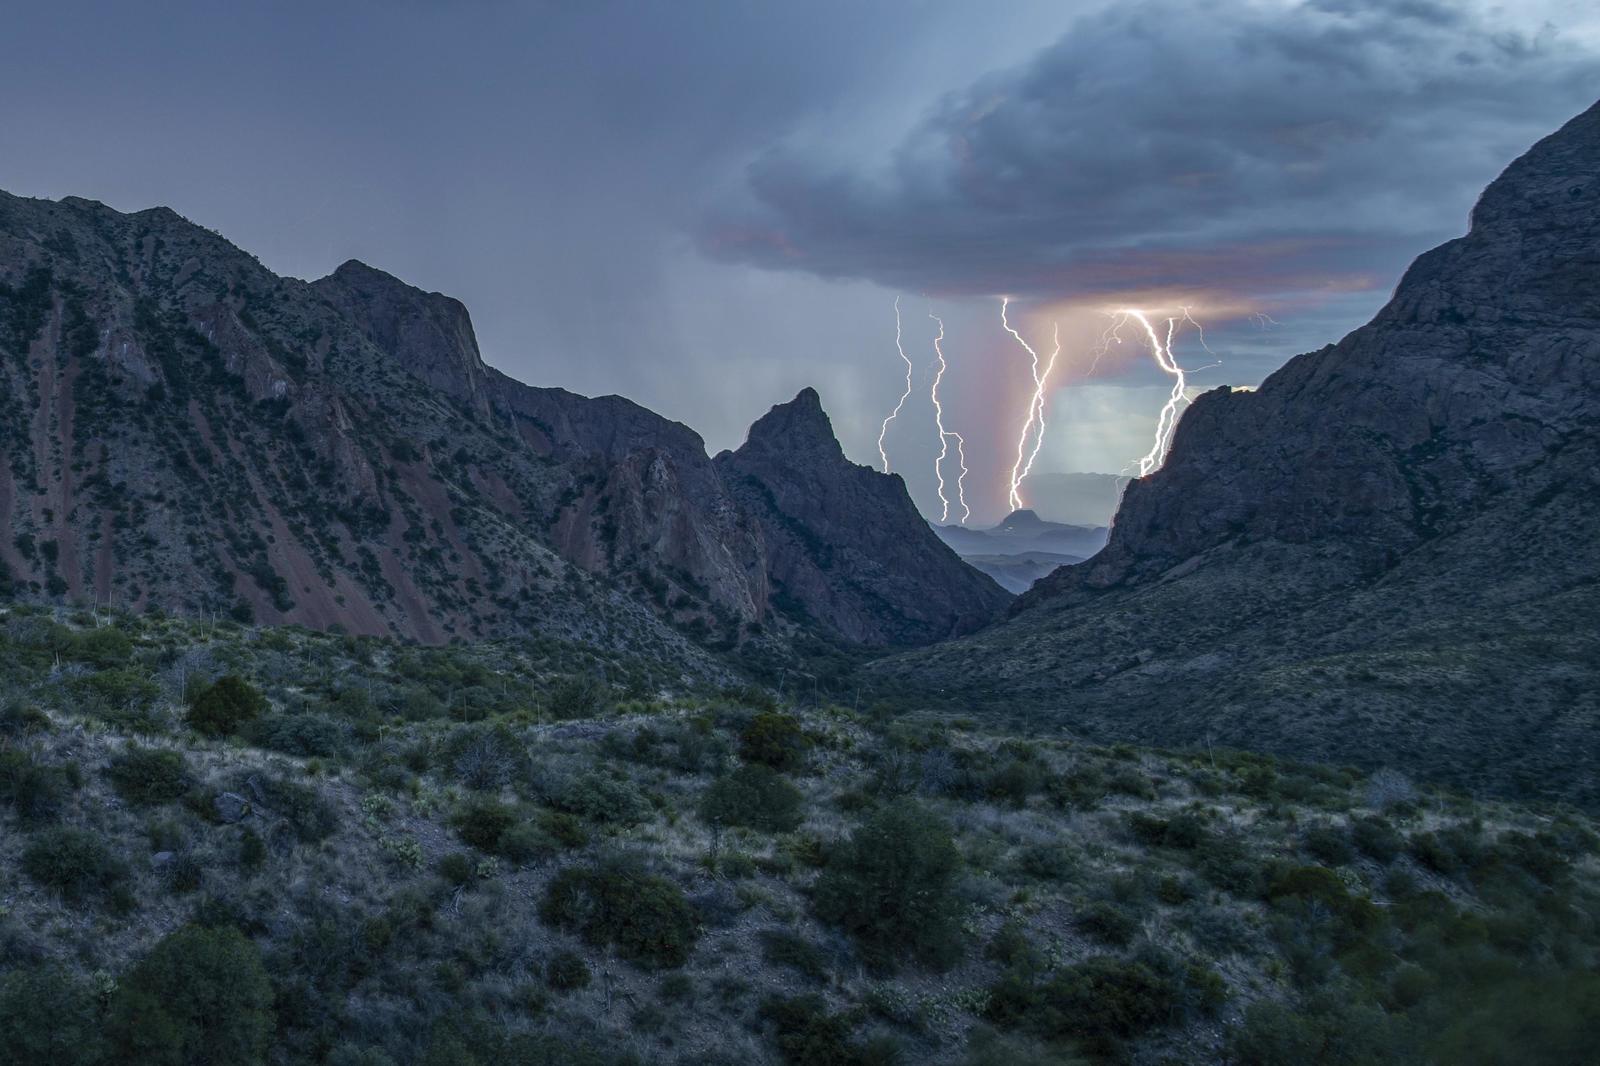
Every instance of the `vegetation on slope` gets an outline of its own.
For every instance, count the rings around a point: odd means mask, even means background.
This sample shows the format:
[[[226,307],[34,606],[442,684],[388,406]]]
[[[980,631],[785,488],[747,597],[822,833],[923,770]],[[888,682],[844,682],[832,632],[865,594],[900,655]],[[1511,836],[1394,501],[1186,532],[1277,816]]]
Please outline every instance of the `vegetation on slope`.
[[[720,1062],[804,1064],[1161,1062],[1304,1063],[1578,1061],[1600,1041],[1600,906],[1594,824],[1583,815],[1486,803],[1419,789],[1397,774],[1289,764],[1227,750],[1184,754],[996,732],[957,718],[781,705],[763,691],[688,691],[662,664],[543,641],[428,649],[298,631],[8,608],[0,619],[0,1061],[22,1063],[187,1062],[385,1064]]]

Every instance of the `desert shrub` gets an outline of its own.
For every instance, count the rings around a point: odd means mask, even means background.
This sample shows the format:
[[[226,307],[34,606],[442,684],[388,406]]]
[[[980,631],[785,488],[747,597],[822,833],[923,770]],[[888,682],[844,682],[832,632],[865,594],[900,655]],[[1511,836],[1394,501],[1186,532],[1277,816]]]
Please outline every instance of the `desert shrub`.
[[[1197,815],[1185,811],[1167,819],[1135,811],[1127,817],[1128,829],[1137,841],[1148,846],[1190,850],[1200,847],[1207,839],[1206,827]]]
[[[132,642],[126,633],[114,627],[101,627],[78,632],[73,635],[64,652],[65,656],[73,661],[86,663],[101,669],[111,668],[126,663],[132,654],[133,648]]]
[[[131,745],[112,759],[104,774],[118,794],[128,803],[145,806],[172,802],[183,796],[191,783],[186,761],[180,751],[145,748]]]
[[[252,828],[246,827],[240,835],[238,857],[240,867],[248,872],[253,872],[262,868],[266,861],[267,851],[265,842]]]
[[[540,907],[540,918],[548,924],[575,931],[589,944],[614,946],[621,956],[646,967],[677,967],[686,961],[698,935],[696,916],[679,887],[671,881],[645,871],[641,863],[625,857],[609,857],[590,867],[567,867],[550,880]]]
[[[33,880],[58,891],[69,900],[80,901],[93,897],[109,897],[120,907],[125,901],[117,899],[129,874],[126,866],[109,851],[99,836],[87,830],[61,827],[41,831],[31,838],[22,855],[22,868]]]
[[[1310,828],[1303,834],[1302,845],[1306,851],[1323,864],[1329,866],[1345,865],[1355,859],[1355,851],[1346,833],[1337,827],[1324,825]]]
[[[1482,860],[1484,851],[1480,834],[1470,827],[1458,826],[1436,831],[1415,834],[1410,840],[1410,853],[1420,864],[1437,873],[1448,876],[1468,871]]]
[[[1303,866],[1287,870],[1274,879],[1267,892],[1267,899],[1276,902],[1290,899],[1317,903],[1325,907],[1352,930],[1368,931],[1379,923],[1380,914],[1368,898],[1352,895],[1335,874],[1321,866]]]
[[[47,714],[37,706],[13,700],[9,700],[0,705],[0,736],[15,737],[44,732],[50,728],[50,720]]]
[[[1178,1020],[1179,987],[1141,963],[1098,955],[1063,970],[1046,982],[1037,983],[1011,972],[992,988],[986,1014],[993,1022],[1010,1027],[1024,1028],[1048,1039],[1080,1041],[1088,1050],[1103,1053],[1115,1050],[1119,1042]]]
[[[1414,786],[1406,776],[1398,771],[1386,768],[1374,772],[1368,779],[1365,798],[1368,805],[1380,811],[1384,811],[1410,804],[1416,797]]]
[[[852,934],[870,965],[884,969],[906,955],[933,966],[948,965],[961,955],[959,904],[953,889],[962,861],[946,826],[934,815],[908,800],[888,804],[835,849],[815,889],[814,904],[820,918]]]
[[[633,825],[650,817],[652,809],[648,801],[631,780],[596,770],[590,770],[551,784],[547,790],[546,797],[549,803],[559,810],[603,824]]]
[[[823,982],[828,978],[828,970],[824,954],[817,946],[797,933],[783,929],[766,929],[758,934],[764,960],[772,965],[787,967],[814,981]]]
[[[589,967],[585,959],[576,952],[569,950],[560,950],[547,961],[545,968],[545,979],[550,988],[560,991],[571,991],[588,986],[592,979]]]
[[[1427,1043],[1431,1061],[1487,1066],[1500,1063],[1575,1063],[1594,1060],[1594,1050],[1600,1046],[1600,977],[1592,972],[1547,972],[1516,974],[1504,980],[1483,983],[1465,994],[1452,994],[1448,1013],[1429,1028]]]
[[[262,748],[304,758],[336,758],[347,754],[351,745],[349,726],[326,715],[308,712],[293,714],[270,714],[247,724],[243,731],[246,738],[253,744]]]
[[[775,711],[762,711],[752,717],[739,734],[739,755],[744,762],[761,764],[776,770],[789,772],[799,769],[803,764],[811,744],[798,719],[791,715]]]
[[[1258,1001],[1246,1010],[1243,1022],[1230,1035],[1231,1060],[1245,1066],[1363,1066],[1417,1061],[1399,1024],[1372,1005],[1331,997],[1320,997],[1298,1012],[1285,1004],[1271,1000]]]
[[[1054,843],[1038,843],[1024,846],[1020,851],[1017,860],[1017,867],[1020,872],[1039,879],[1049,881],[1060,881],[1070,876],[1076,864],[1074,852],[1068,845]]]
[[[225,675],[212,684],[198,689],[190,698],[187,720],[196,731],[209,736],[221,736],[236,733],[247,723],[265,713],[268,708],[266,697],[251,684],[236,675]]]
[[[980,1026],[974,1029],[968,1040],[966,1051],[959,1066],[1085,1066],[1087,1061],[1060,1048],[1046,1046],[1042,1043],[1012,1034],[1003,1034],[987,1027]]]
[[[1020,808],[1034,795],[1043,790],[1049,772],[1032,749],[1007,748],[1007,754],[988,774],[983,783],[983,792],[986,799]]]
[[[797,828],[801,822],[803,797],[799,790],[776,771],[758,762],[742,766],[716,781],[708,788],[700,808],[701,817],[708,823],[751,828],[767,832],[786,832]]]
[[[269,777],[259,779],[251,778],[251,790],[258,794],[263,807],[286,820],[300,841],[310,843],[325,839],[338,828],[338,813],[331,803],[314,787],[282,777]]]
[[[1361,853],[1378,862],[1388,864],[1398,857],[1404,848],[1404,840],[1387,819],[1380,816],[1373,816],[1353,819],[1350,826],[1352,843]]]
[[[782,1061],[789,1066],[890,1066],[900,1060],[897,1046],[886,1040],[858,1042],[852,1037],[858,1019],[850,1014],[830,1013],[821,997],[813,993],[792,998],[772,997],[763,1002],[758,1014],[768,1026]]]
[[[106,1049],[101,1032],[99,1004],[92,990],[83,982],[54,966],[28,966],[0,975],[0,1062],[20,1066],[91,1066],[102,1061]]]
[[[444,760],[454,777],[467,787],[480,790],[498,790],[527,773],[528,761],[525,746],[510,729],[502,725],[488,726],[461,726],[452,731],[445,745]]]
[[[235,929],[188,927],[169,935],[120,980],[111,1004],[110,1031],[126,1061],[177,1065],[225,1063],[244,1065],[264,1063],[274,1029],[273,989],[255,946]]]
[[[0,802],[12,809],[23,824],[34,825],[46,822],[58,815],[69,793],[70,778],[66,771],[39,763],[24,751],[0,747]]]
[[[71,690],[91,713],[115,726],[139,733],[161,732],[162,726],[154,711],[154,705],[161,693],[160,685],[134,666],[102,670],[90,675],[73,679],[70,683]]]
[[[613,703],[613,696],[608,685],[596,678],[589,676],[571,676],[558,681],[552,688],[546,698],[545,708],[552,717],[563,720],[598,717],[610,709]]]
[[[470,884],[476,876],[477,862],[468,852],[451,852],[441,857],[436,865],[436,873],[451,885],[460,886]]]
[[[1074,923],[1080,930],[1111,945],[1124,946],[1130,943],[1139,928],[1139,920],[1125,908],[1109,902],[1098,901],[1089,904],[1075,916]]]
[[[453,819],[456,832],[464,842],[483,851],[493,853],[500,849],[502,836],[518,822],[518,816],[515,809],[506,804],[488,797],[472,797],[462,804]]]

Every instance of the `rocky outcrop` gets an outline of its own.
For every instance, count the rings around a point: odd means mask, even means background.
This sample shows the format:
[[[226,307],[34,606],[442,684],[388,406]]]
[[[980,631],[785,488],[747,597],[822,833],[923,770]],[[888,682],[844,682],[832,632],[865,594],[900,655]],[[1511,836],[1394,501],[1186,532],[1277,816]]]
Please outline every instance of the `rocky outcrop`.
[[[1063,723],[1097,736],[1264,748],[1300,757],[1405,767],[1476,789],[1534,792],[1600,805],[1600,355],[1600,109],[1598,104],[1514,162],[1481,196],[1467,234],[1419,257],[1375,320],[1332,346],[1293,359],[1255,391],[1203,394],[1183,416],[1164,467],[1128,487],[1104,552],[1043,579],[1017,601],[1011,620],[968,641],[882,663],[879,674],[1058,712]]]
[[[760,538],[725,494],[700,437],[693,430],[619,396],[589,398],[560,389],[528,386],[484,365],[467,310],[458,300],[420,290],[378,270],[352,260],[311,287],[357,326],[375,346],[428,385],[465,404],[490,423],[507,427],[538,453],[568,465],[573,474],[549,523],[557,533],[554,544],[569,559],[593,573],[635,579],[648,569],[647,584],[659,600],[699,590],[715,609],[742,623],[758,622],[766,612],[768,595],[765,559]]]
[[[758,522],[766,544],[775,597],[838,636],[857,642],[880,645],[923,643],[969,632],[991,621],[1010,598],[993,580],[963,563],[934,533],[913,505],[902,480],[847,460],[816,392],[809,387],[756,422],[739,450],[719,454],[714,462],[729,490]]]

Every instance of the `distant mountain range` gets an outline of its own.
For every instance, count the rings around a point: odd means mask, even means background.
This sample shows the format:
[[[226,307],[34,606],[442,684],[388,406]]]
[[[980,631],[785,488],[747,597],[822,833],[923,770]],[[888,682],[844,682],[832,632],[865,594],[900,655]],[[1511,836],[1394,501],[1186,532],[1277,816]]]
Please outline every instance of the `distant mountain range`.
[[[517,382],[483,364],[465,307],[353,260],[312,284],[274,275],[248,254],[164,207],[126,215],[86,199],[34,200],[0,194],[0,595],[175,610],[440,642],[471,637],[546,634],[697,661],[708,651],[778,640],[791,630],[872,646],[923,642],[972,631],[1002,612],[1010,596],[957,558],[919,518],[900,480],[845,461],[815,393],[802,393],[790,417],[767,416],[747,446],[713,464],[696,433],[618,396],[592,399]],[[821,509],[813,488],[839,489]]]
[[[872,672],[898,692],[913,685],[1009,708],[1030,707],[1087,734],[1173,744],[1237,745],[1309,758],[1406,767],[1476,788],[1600,803],[1600,104],[1515,161],[1479,198],[1467,234],[1419,257],[1374,320],[1335,345],[1294,358],[1253,392],[1217,389],[1200,396],[1183,415],[1163,468],[1128,485],[1105,549],[1083,563],[1054,571],[1018,600],[1008,621],[969,638],[884,661]]]
[[[986,573],[1008,591],[1023,593],[1037,580],[1060,566],[1082,561],[1104,547],[1107,536],[1106,527],[1084,527],[1046,521],[1033,511],[1024,509],[1014,512],[995,526],[988,528],[972,528],[956,525],[934,525],[935,533],[970,565]]]

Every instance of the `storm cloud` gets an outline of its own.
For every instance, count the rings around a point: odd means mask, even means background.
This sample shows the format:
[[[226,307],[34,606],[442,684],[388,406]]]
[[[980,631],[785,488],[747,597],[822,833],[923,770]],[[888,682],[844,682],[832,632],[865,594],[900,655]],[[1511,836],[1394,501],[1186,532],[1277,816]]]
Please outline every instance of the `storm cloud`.
[[[1209,3],[1138,2],[1086,15],[1031,61],[947,95],[875,166],[828,160],[825,142],[789,142],[767,150],[749,166],[740,202],[712,213],[700,233],[702,248],[717,258],[833,278],[861,278],[906,291],[1046,297],[1101,292],[1220,291],[1260,298],[1288,292],[1388,285],[1404,261],[1428,244],[1463,230],[1461,208],[1512,157],[1600,93],[1600,63],[1595,52],[1549,27],[1512,27],[1484,14],[1425,0],[1315,0],[1290,6],[1220,0]]]

